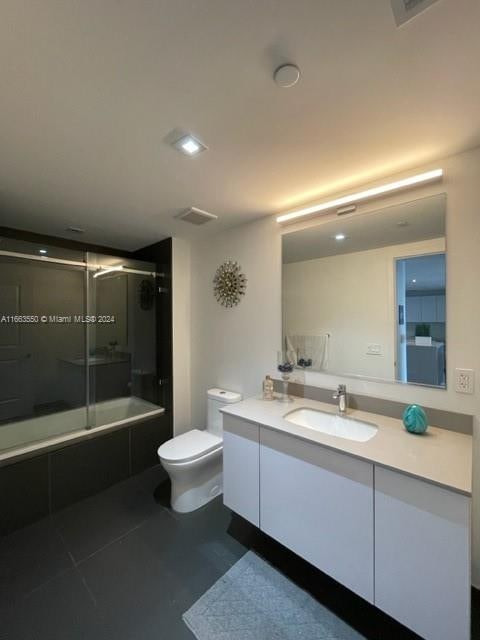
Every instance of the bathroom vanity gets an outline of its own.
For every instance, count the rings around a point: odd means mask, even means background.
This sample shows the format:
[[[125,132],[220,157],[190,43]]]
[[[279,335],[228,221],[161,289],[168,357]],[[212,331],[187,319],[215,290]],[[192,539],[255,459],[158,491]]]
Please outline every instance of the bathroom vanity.
[[[338,437],[303,419],[295,423],[295,415],[325,416],[331,422],[336,409],[330,405],[302,398],[286,403],[252,398],[223,409],[224,447],[224,501],[227,506],[316,567],[428,640],[467,640],[470,636],[470,517],[472,478],[472,436],[433,427],[422,437],[406,433],[400,420],[358,411],[349,411],[349,418],[377,428],[366,440],[348,438],[351,425],[347,424],[347,437]],[[314,411],[297,413],[300,408]]]

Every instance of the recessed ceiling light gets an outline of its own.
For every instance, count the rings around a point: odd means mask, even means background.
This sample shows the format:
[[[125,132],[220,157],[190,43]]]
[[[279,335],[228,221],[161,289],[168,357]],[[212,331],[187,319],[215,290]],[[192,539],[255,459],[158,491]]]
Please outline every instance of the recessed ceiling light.
[[[174,142],[173,146],[177,149],[183,153],[188,156],[195,156],[206,150],[207,148],[206,146],[193,136],[189,134],[187,134],[175,142]]]
[[[39,253],[43,255],[47,254],[47,250],[43,249],[41,249],[40,248]]]
[[[344,240],[347,237],[344,234],[340,233],[335,235],[335,240],[340,241]]]
[[[416,279],[412,279],[412,283],[415,284],[417,282]]]

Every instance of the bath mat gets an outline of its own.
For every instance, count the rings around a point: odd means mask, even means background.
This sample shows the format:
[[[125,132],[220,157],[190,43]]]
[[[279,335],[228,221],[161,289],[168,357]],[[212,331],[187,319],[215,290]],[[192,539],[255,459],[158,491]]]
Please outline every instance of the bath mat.
[[[363,637],[253,552],[249,551],[190,608],[183,616],[184,621],[198,640],[359,640]]]

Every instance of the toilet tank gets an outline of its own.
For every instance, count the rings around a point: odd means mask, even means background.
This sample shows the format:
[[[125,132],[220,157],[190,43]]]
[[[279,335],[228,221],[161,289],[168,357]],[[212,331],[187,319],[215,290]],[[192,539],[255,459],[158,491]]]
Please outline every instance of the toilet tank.
[[[242,400],[242,394],[217,388],[212,388],[207,391],[208,399],[207,431],[223,438],[222,417],[220,409],[226,405],[238,402]]]

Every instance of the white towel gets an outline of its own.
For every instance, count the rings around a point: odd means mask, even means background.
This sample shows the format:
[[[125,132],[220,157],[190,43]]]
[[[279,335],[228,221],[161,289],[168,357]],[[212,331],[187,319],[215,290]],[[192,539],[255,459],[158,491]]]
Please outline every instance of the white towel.
[[[298,351],[298,347],[294,346],[289,336],[285,336],[285,340],[286,360],[296,366],[298,361],[297,355]]]
[[[309,368],[313,370],[325,370],[328,366],[328,357],[329,333],[322,335],[310,336],[294,335],[286,336],[285,340],[288,359],[296,365],[300,359],[312,360],[312,364]]]

